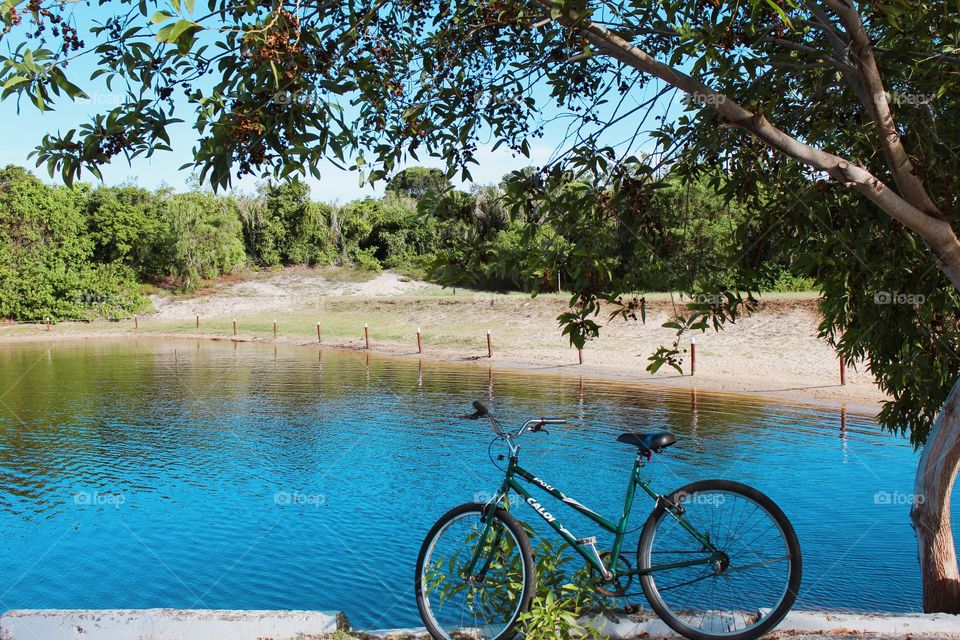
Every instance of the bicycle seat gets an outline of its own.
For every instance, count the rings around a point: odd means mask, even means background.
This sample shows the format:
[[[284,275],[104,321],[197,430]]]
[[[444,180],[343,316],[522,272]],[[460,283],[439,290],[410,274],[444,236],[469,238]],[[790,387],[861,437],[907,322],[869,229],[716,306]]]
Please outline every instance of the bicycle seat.
[[[622,433],[617,439],[618,442],[632,445],[637,447],[641,453],[648,453],[658,451],[671,445],[677,441],[676,436],[670,432],[662,431],[664,432],[641,433],[635,432]]]

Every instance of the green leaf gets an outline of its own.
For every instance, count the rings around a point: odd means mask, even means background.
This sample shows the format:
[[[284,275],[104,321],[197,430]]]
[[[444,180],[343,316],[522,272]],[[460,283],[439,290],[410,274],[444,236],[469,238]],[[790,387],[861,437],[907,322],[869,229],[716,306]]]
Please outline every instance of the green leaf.
[[[29,82],[29,78],[22,76],[13,76],[8,79],[3,85],[3,89],[8,89],[17,85],[24,82]]]
[[[165,26],[159,30],[156,37],[158,41],[168,43],[186,42],[196,32],[202,30],[202,26],[195,22],[182,19],[173,24]]]
[[[155,12],[151,19],[151,24],[159,24],[168,20],[175,17],[175,15],[166,11],[160,11]]]

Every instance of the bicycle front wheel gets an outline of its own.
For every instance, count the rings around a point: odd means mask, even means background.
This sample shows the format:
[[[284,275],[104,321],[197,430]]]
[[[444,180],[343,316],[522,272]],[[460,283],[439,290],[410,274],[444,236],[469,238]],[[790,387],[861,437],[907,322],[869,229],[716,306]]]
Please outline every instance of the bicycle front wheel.
[[[791,524],[776,504],[765,495],[743,484],[721,480],[708,480],[689,484],[666,497],[681,510],[674,511],[661,501],[645,523],[638,547],[638,568],[650,571],[641,577],[641,586],[651,607],[670,628],[691,640],[754,640],[769,631],[781,621],[795,601],[801,580],[802,564],[799,542]],[[695,530],[700,539],[687,528]]]
[[[468,503],[455,508],[442,516],[429,532],[421,548],[416,567],[416,598],[421,617],[431,636],[437,640],[468,638],[480,640],[506,640],[514,635],[518,616],[528,609],[534,594],[536,581],[533,555],[529,540],[518,521],[503,509],[476,503]],[[495,510],[485,517],[489,509]]]

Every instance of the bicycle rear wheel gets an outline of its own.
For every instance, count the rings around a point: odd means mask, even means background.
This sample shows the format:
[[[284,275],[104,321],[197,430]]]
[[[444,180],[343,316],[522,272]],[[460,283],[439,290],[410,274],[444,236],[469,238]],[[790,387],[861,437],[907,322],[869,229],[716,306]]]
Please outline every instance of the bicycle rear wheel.
[[[442,516],[429,532],[421,548],[416,567],[416,598],[421,617],[431,636],[437,640],[468,638],[478,640],[506,640],[514,635],[517,619],[521,613],[529,609],[536,585],[535,566],[529,539],[518,522],[505,510],[476,503],[468,503],[455,508]],[[483,515],[489,509],[495,509],[487,525]],[[469,576],[466,570],[475,557]]]
[[[775,627],[791,608],[799,590],[802,570],[801,550],[794,529],[779,507],[765,495],[743,484],[721,480],[707,480],[686,485],[666,498],[683,510],[676,518],[662,501],[645,522],[638,547],[638,568],[655,570],[641,576],[641,586],[651,607],[668,626],[691,640],[754,640]],[[690,525],[721,552],[715,555],[682,526],[680,520]],[[700,564],[677,567],[669,565],[699,560]]]

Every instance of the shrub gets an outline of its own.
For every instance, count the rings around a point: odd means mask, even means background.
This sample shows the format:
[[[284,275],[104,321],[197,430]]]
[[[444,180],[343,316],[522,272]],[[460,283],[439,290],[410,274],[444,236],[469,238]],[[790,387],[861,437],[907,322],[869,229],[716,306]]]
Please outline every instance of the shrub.
[[[364,249],[354,248],[351,253],[351,259],[355,266],[363,270],[378,272],[382,271],[382,265],[376,257],[375,252],[371,249]]]
[[[254,265],[265,267],[279,266],[283,261],[282,250],[285,241],[286,233],[282,221],[267,207],[263,197],[242,197],[237,199],[237,210],[241,224],[245,250],[246,254]]]
[[[537,589],[529,611],[522,613],[519,620],[525,640],[568,640],[600,637],[595,627],[581,625],[579,621],[599,604],[593,577],[587,568],[570,569],[567,564],[578,561],[569,554],[569,546],[565,544],[558,545],[543,537],[536,537],[537,543],[534,553],[537,569]],[[530,528],[524,525],[528,532],[532,534]]]
[[[292,226],[288,229],[286,246],[284,253],[284,261],[288,264],[326,264],[332,262],[335,256],[330,223],[334,213],[334,206],[323,203],[317,203],[309,202],[296,219],[291,221]]]
[[[147,301],[138,293],[135,275],[130,268],[118,263],[93,264],[95,242],[87,232],[87,222],[84,214],[89,188],[83,185],[72,188],[47,186],[22,168],[10,166],[0,171],[0,317],[28,320],[89,318],[98,316],[115,317],[131,313],[142,307]]]
[[[87,230],[94,244],[94,259],[100,263],[120,262],[133,267],[145,275],[154,275],[158,266],[153,259],[152,249],[163,229],[163,222],[160,217],[159,196],[148,191],[132,185],[117,187],[99,187],[91,192],[86,204]]]
[[[217,197],[210,193],[193,192],[170,196],[163,201],[163,217],[167,227],[165,236],[158,251],[162,256],[168,274],[178,279],[182,289],[191,290],[197,287],[201,279],[210,278],[233,271],[244,264],[246,258],[236,201]]]

